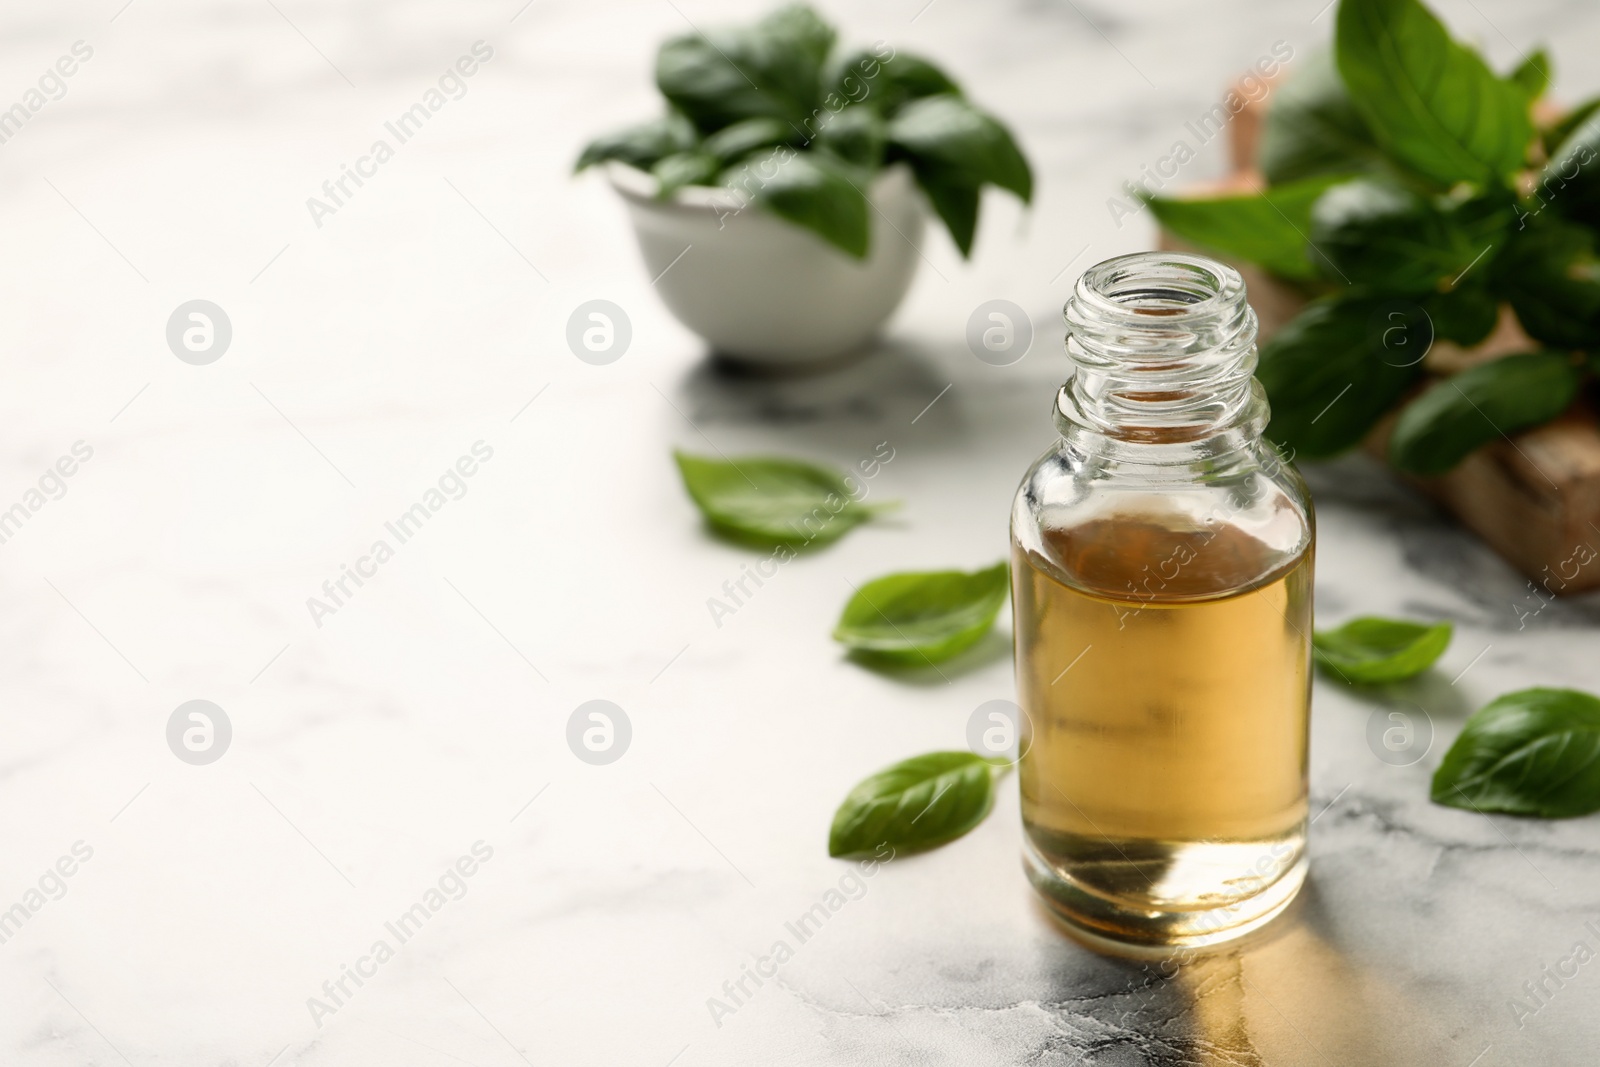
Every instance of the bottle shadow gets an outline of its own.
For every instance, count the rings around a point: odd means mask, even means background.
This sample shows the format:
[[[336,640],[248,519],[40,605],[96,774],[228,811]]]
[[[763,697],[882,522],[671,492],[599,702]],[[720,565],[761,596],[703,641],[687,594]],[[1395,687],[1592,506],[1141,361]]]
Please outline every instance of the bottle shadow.
[[[840,421],[886,424],[907,408],[912,416],[951,380],[940,367],[945,361],[923,346],[896,339],[879,341],[842,362],[804,372],[785,372],[750,366],[713,354],[695,366],[680,385],[689,405],[689,414],[695,421],[757,423],[793,427]]]
[[[1464,722],[1474,709],[1466,694],[1436,669],[1430,669],[1412,678],[1390,683],[1366,684],[1347,682],[1334,673],[1319,667],[1319,675],[1354,701],[1372,708],[1402,709],[1409,706],[1424,709],[1430,717],[1452,722]]]
[[[683,413],[697,426],[760,426],[777,431],[786,439],[783,448],[837,453],[841,440],[886,440],[897,449],[913,445],[920,455],[971,455],[975,448],[1013,474],[1030,463],[1054,434],[1044,403],[1059,384],[1063,372],[1040,359],[1000,368],[980,364],[962,342],[936,343],[920,339],[895,337],[879,340],[847,364],[803,375],[776,375],[755,370],[712,356],[695,365],[677,386]]]
[[[1417,1024],[1418,999],[1385,972],[1363,965],[1339,943],[1339,929],[1311,879],[1284,914],[1251,936],[1212,950],[1174,949],[1164,955],[1127,958],[1094,954],[1063,933],[1053,963],[1058,985],[1052,1000],[1070,1013],[1071,1032],[1082,1036],[1084,1062],[1230,1065],[1436,1063],[1440,1034]]]

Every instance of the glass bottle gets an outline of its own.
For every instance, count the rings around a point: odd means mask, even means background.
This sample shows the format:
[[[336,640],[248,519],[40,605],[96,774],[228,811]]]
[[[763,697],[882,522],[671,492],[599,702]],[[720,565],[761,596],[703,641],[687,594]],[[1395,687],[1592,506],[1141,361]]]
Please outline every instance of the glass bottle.
[[[1019,488],[1011,515],[1017,682],[1022,709],[1020,779],[1027,870],[1032,884],[1073,931],[1099,948],[1213,945],[1256,929],[1288,906],[1305,878],[1314,516],[1307,488],[1289,462],[1262,434],[1269,417],[1265,394],[1254,378],[1257,323],[1238,272],[1201,256],[1161,251],[1117,257],[1085,271],[1065,309],[1072,376],[1057,394],[1055,418],[1062,439],[1031,467]]]

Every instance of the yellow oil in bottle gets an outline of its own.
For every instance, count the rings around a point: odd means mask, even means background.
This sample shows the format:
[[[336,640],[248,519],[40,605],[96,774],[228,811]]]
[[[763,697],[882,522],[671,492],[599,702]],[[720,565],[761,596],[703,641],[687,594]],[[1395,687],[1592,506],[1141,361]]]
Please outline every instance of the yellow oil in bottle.
[[[1016,549],[1013,570],[1019,695],[1025,713],[1019,781],[1032,882],[1070,925],[1120,944],[1202,944],[1223,940],[1269,920],[1293,898],[1304,876],[1312,573],[1310,545],[1288,558],[1236,526],[1115,515],[1065,530],[1044,529],[1036,549]]]

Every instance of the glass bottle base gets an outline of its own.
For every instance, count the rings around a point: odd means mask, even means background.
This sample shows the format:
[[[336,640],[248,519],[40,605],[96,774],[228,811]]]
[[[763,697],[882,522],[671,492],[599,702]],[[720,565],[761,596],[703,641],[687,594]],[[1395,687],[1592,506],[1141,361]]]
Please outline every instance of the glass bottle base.
[[[1035,848],[1031,841],[1024,841],[1024,866],[1031,885],[1071,935],[1099,951],[1152,959],[1169,954],[1172,949],[1196,949],[1223,944],[1260,930],[1292,904],[1305,880],[1309,864],[1304,854],[1273,883],[1254,895],[1214,907],[1177,910],[1144,910],[1121,904],[1086,889],[1049,862]]]

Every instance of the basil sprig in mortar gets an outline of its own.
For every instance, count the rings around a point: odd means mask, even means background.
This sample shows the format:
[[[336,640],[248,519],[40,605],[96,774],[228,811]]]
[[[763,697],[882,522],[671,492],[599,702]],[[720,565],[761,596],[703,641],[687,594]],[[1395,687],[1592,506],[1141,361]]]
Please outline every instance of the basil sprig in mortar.
[[[1031,201],[1032,172],[1011,134],[998,120],[973,105],[949,76],[930,62],[880,43],[870,51],[839,49],[834,30],[806,5],[795,4],[778,9],[751,25],[696,32],[664,42],[656,58],[655,81],[668,106],[663,117],[597,138],[579,155],[577,170],[612,159],[653,173],[662,199],[689,185],[728,187],[859,259],[869,252],[872,212],[865,193],[875,175],[888,166],[905,163],[964,256],[971,254],[982,187],[991,184]]]
[[[1477,52],[1455,40],[1420,0],[1340,0],[1332,56],[1310,56],[1275,95],[1268,110],[1257,161],[1268,185],[1257,194],[1194,200],[1152,198],[1152,208],[1167,230],[1226,257],[1250,261],[1299,286],[1315,299],[1261,350],[1258,374],[1273,406],[1269,435],[1304,458],[1328,457],[1356,445],[1389,412],[1401,409],[1387,458],[1398,470],[1421,475],[1442,474],[1491,439],[1559,417],[1596,373],[1600,336],[1600,99],[1578,104],[1559,123],[1535,123],[1533,106],[1549,85],[1550,61],[1538,50],[1505,75],[1494,72]],[[1489,336],[1504,304],[1538,347],[1430,381],[1421,357],[1435,338],[1471,347]]]

